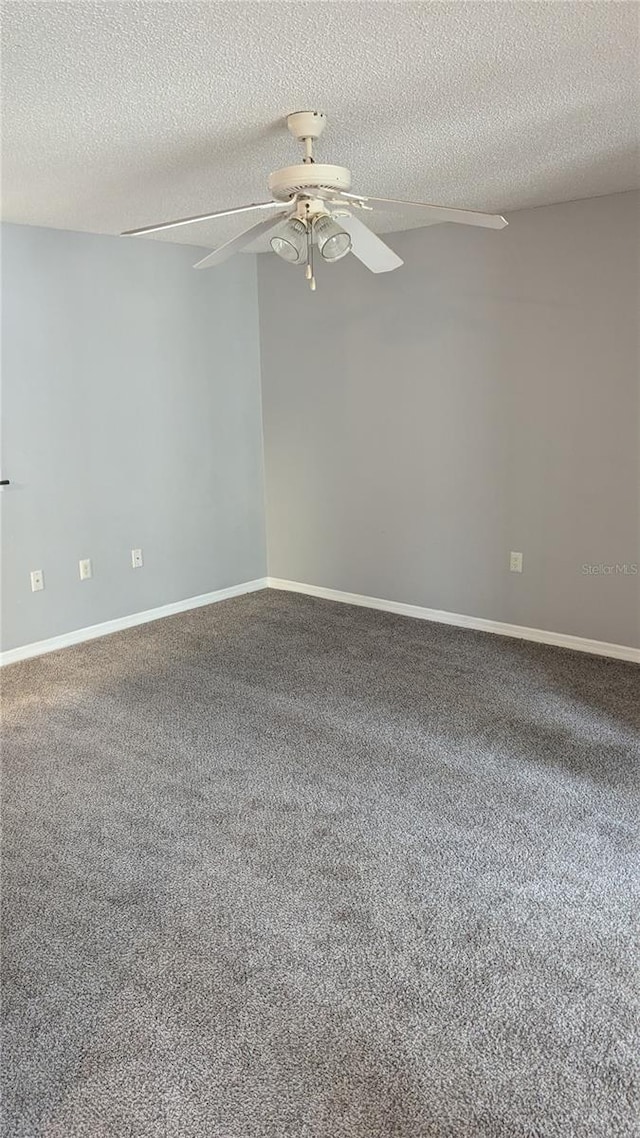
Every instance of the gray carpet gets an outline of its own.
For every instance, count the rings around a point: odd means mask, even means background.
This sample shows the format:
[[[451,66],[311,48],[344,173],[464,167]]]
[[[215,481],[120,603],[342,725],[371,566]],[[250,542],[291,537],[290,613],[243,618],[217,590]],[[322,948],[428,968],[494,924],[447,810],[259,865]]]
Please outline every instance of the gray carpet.
[[[4,1044],[5,1134],[15,1138],[499,1138],[618,1138],[636,1133],[637,951],[634,941],[634,833],[640,715],[640,669],[630,665],[288,594],[263,591],[11,667],[4,673]]]

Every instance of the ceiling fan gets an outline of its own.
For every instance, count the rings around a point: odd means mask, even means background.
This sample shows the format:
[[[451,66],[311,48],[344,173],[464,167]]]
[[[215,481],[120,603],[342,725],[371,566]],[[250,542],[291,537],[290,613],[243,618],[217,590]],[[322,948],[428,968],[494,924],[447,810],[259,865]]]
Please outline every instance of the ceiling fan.
[[[500,229],[508,224],[504,217],[473,211],[351,193],[351,172],[344,167],[314,162],[313,143],[325,131],[326,115],[318,111],[300,111],[288,115],[286,120],[289,131],[306,148],[302,164],[289,166],[271,173],[267,179],[272,200],[125,231],[122,236],[139,236],[209,220],[256,211],[269,211],[269,216],[224,243],[195,265],[196,270],[216,266],[264,234],[271,233],[270,244],[273,251],[290,264],[305,264],[306,276],[312,290],[316,287],[313,266],[314,244],[325,262],[335,262],[351,252],[373,273],[392,271],[403,264],[401,258],[362,222],[356,212],[380,209],[415,213],[423,218],[425,225],[452,222]]]

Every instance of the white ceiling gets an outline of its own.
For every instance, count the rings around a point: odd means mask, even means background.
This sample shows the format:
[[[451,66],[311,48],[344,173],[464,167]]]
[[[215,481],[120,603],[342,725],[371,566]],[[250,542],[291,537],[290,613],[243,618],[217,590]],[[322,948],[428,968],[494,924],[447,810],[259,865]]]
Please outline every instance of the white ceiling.
[[[15,222],[105,233],[267,198],[266,179],[270,170],[299,160],[299,148],[282,126],[285,113],[306,108],[326,110],[330,121],[316,158],[349,166],[355,190],[499,212],[629,189],[639,185],[640,96],[639,5],[635,2],[349,2],[146,2],[27,2],[11,0],[3,6],[3,218]],[[162,239],[211,246],[247,225],[247,218],[171,231]],[[366,219],[381,232],[419,225],[415,217]]]

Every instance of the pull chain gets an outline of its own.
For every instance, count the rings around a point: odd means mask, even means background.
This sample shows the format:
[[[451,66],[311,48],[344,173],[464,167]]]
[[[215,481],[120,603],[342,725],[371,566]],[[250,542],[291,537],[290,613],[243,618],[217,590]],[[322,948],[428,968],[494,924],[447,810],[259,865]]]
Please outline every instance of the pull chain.
[[[306,278],[309,282],[310,290],[316,291],[316,283],[313,270],[313,220],[309,219],[307,223],[307,261],[305,273]]]
[[[308,206],[307,207],[307,262],[305,272],[306,279],[308,280],[311,291],[316,291],[316,282],[313,270],[313,218],[309,217]],[[313,149],[313,137],[308,136],[303,139],[305,150],[304,164],[314,164]]]

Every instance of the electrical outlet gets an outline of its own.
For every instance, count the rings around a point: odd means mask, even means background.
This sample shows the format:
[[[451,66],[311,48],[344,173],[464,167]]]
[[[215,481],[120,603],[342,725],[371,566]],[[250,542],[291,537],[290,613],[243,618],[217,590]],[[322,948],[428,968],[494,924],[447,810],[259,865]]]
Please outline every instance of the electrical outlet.
[[[44,589],[44,575],[41,569],[30,571],[31,588],[32,592],[40,591]]]
[[[138,568],[143,567],[143,553],[142,549],[131,549],[131,562],[134,569]]]
[[[511,572],[519,573],[523,573],[523,556],[522,552],[518,552],[510,551],[510,563],[509,567]]]
[[[92,564],[90,558],[79,560],[79,571],[80,579],[84,580],[92,578]]]

